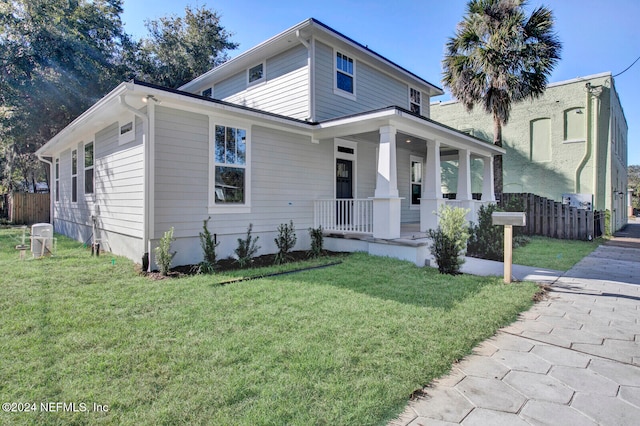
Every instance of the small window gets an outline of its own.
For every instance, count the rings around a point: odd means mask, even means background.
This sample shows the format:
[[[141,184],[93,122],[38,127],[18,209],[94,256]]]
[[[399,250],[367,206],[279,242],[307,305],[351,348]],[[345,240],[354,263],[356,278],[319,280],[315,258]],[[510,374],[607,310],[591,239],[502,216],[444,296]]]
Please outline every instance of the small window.
[[[212,98],[213,96],[213,90],[212,88],[208,88],[204,90],[203,89],[202,93],[201,93],[203,97],[207,97]]]
[[[564,122],[565,126],[564,131],[564,141],[585,141],[585,116],[583,108],[574,108],[565,111],[564,116]]]
[[[246,164],[247,146],[247,133],[244,129],[215,125],[214,176],[215,185],[214,190],[214,204],[220,204],[227,205],[231,204],[240,205],[246,204],[246,176],[247,168]]]
[[[120,145],[131,142],[135,140],[135,118],[132,114],[128,120],[123,120],[119,122],[119,143]]]
[[[60,189],[59,180],[60,172],[59,174],[60,168],[59,170],[60,163],[59,158],[56,158],[55,161],[55,201],[58,202],[60,201],[59,191]]]
[[[94,146],[93,142],[92,142],[85,145],[85,158],[84,171],[85,182],[84,180],[85,188],[85,194],[94,194]]]
[[[351,58],[337,51],[336,56],[336,88],[349,93],[354,94],[354,60]]]
[[[421,92],[413,88],[410,88],[409,99],[410,107],[410,111],[413,113],[420,115],[422,114]]]
[[[423,167],[423,158],[415,156],[410,156],[410,171],[411,189],[411,206],[420,206],[420,198],[422,197]]]
[[[248,82],[250,85],[262,81],[264,78],[264,62],[253,67],[248,69]]]
[[[72,195],[72,202],[77,202],[77,150],[72,150],[71,172]]]

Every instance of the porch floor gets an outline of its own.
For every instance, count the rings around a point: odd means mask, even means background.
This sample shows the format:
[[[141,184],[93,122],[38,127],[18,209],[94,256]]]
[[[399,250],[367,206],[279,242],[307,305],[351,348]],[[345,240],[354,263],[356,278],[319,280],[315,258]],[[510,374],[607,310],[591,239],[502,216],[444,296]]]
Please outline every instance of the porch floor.
[[[420,232],[420,222],[413,222],[411,223],[401,223],[400,238],[394,239],[378,239],[369,234],[335,231],[325,231],[325,236],[331,238],[339,238],[394,245],[401,245],[413,247],[428,245],[430,241],[426,232]]]

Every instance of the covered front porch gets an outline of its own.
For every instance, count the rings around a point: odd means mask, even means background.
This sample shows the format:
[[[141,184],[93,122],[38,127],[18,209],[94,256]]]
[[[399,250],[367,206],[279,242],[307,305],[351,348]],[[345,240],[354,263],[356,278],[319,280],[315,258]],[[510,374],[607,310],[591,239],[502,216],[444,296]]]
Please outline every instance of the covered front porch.
[[[321,139],[334,139],[335,185],[335,198],[314,200],[314,225],[322,227],[328,237],[342,240],[341,245],[376,247],[375,252],[384,247],[398,251],[398,247],[413,247],[414,251],[423,251],[414,261],[419,264],[428,258],[426,231],[438,227],[438,217],[435,213],[445,204],[468,209],[467,220],[477,222],[477,213],[481,205],[495,202],[493,175],[493,157],[504,153],[503,149],[428,119],[398,108],[387,109],[322,123]],[[412,254],[408,256],[392,256],[414,260]],[[447,177],[443,183],[443,172],[446,168]]]

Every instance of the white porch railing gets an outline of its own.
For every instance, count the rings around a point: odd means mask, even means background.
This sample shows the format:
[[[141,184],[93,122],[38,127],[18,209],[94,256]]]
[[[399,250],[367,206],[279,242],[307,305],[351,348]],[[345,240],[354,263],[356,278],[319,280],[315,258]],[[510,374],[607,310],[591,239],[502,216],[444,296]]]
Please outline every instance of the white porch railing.
[[[454,207],[466,208],[470,210],[466,217],[468,221],[478,223],[478,214],[480,206],[484,205],[485,207],[494,202],[487,201],[473,200],[453,200],[445,199],[446,206],[447,205]]]
[[[323,230],[329,231],[372,234],[373,232],[373,199],[326,199],[326,200],[314,200],[314,220],[315,228],[322,226]]]

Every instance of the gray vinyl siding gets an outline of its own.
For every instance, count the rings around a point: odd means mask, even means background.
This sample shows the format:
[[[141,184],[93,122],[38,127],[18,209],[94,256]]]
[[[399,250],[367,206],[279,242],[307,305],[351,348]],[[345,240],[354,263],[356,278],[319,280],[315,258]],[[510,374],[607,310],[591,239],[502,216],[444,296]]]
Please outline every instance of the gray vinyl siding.
[[[415,153],[405,149],[398,149],[396,154],[397,172],[397,180],[399,195],[402,199],[401,204],[401,223],[420,222],[420,213],[419,209],[411,210],[411,193],[410,170],[410,155],[422,156],[424,159],[424,154]]]
[[[333,57],[334,53],[333,48],[320,42],[316,42],[315,71],[315,78],[316,120],[320,121],[390,106],[399,106],[408,109],[408,85],[381,72],[354,57],[355,61],[355,91],[356,99],[352,100],[334,93],[335,66]],[[350,51],[340,51],[346,55],[350,55]]]
[[[309,98],[308,55],[307,50],[304,46],[300,45],[266,60],[266,77],[264,82],[247,87],[247,75],[245,70],[219,83],[214,85],[214,97],[220,99],[245,106],[304,120],[309,117]]]

